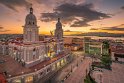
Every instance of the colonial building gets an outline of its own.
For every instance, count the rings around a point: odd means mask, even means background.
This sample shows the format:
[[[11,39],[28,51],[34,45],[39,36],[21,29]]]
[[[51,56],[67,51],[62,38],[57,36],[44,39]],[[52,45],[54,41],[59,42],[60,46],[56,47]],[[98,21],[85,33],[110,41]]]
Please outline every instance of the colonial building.
[[[100,56],[108,54],[107,55],[111,54],[110,53],[109,44],[108,40],[104,39],[94,39],[90,37],[84,37],[84,52],[87,54]],[[107,41],[107,45],[106,43]]]
[[[92,39],[89,37],[84,37],[84,52],[88,54],[95,55],[99,55],[100,57],[102,53],[103,55],[103,45],[102,41],[98,40]]]
[[[31,6],[29,14],[27,15],[25,20],[25,24],[23,28],[23,42],[17,42],[19,41],[14,42],[10,42],[9,45],[9,51],[10,49],[9,55],[13,57],[14,59],[19,61],[25,64],[26,67],[29,67],[37,64],[41,62],[45,59],[45,56],[47,56],[46,49],[47,51],[46,46],[47,45],[39,41],[39,36],[38,34],[39,30],[37,24],[37,20],[34,14],[33,13],[33,9]]]
[[[0,42],[0,54],[3,55],[8,55],[9,51],[8,50],[8,43],[6,42]]]
[[[53,72],[54,70],[54,72],[58,70],[64,66],[65,64],[69,62],[69,58],[71,54],[70,50],[64,49],[63,42],[63,32],[62,25],[60,21],[60,18],[58,18],[58,21],[56,25],[55,33],[54,37],[52,37],[46,38],[41,41],[39,41],[39,36],[38,31],[39,33],[39,28],[37,25],[37,20],[34,14],[33,13],[33,9],[31,6],[29,14],[27,15],[25,20],[25,24],[23,27],[23,40],[16,40],[16,39],[9,41],[8,48],[8,52],[9,52],[8,56],[1,56],[1,60],[2,62],[0,65],[0,73],[3,73],[5,76],[8,82],[9,83],[32,83],[36,82],[38,83],[39,79],[41,79],[46,76],[45,80],[47,78],[47,74]]]

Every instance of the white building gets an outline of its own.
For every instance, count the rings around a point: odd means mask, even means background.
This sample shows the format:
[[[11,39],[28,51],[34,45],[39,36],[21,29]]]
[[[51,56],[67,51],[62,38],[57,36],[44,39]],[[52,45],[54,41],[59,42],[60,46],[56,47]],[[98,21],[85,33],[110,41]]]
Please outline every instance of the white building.
[[[39,28],[37,25],[37,20],[34,14],[33,13],[33,9],[31,6],[30,11],[30,13],[26,16],[25,23],[25,24],[23,27],[23,41],[21,40],[15,40],[9,41],[8,48],[9,56],[1,56],[1,58],[3,62],[0,66],[0,72],[4,72],[3,73],[8,83],[42,83],[38,81],[40,80],[38,79],[43,79],[43,77],[47,78],[47,75],[56,71],[56,72],[66,64],[69,62],[70,62],[70,57],[71,53],[68,49],[64,49],[63,42],[63,32],[62,25],[60,21],[60,19],[58,19],[58,21],[56,25],[55,36],[53,37],[47,38],[43,40],[45,41],[39,41],[39,36],[38,31],[39,33]],[[43,80],[42,81],[43,83]]]
[[[26,17],[25,21],[25,25],[23,27],[23,42],[10,42],[9,45],[9,55],[13,57],[14,59],[19,61],[20,62],[24,63],[26,67],[30,67],[39,63],[43,61],[49,56],[50,51],[51,47],[53,51],[55,51],[54,55],[56,53],[58,54],[64,50],[63,41],[63,32],[62,25],[59,18],[58,17],[58,21],[56,25],[55,36],[54,38],[44,39],[47,41],[39,41],[39,27],[37,25],[37,20],[34,14],[33,13],[33,9],[31,6],[29,14]],[[51,46],[52,41],[51,40],[55,41],[55,46]]]

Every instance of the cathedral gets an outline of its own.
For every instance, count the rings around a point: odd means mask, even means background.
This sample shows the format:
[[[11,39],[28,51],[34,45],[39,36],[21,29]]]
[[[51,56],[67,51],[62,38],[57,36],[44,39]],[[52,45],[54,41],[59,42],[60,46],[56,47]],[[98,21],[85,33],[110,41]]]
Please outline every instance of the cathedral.
[[[50,79],[47,79],[49,74],[54,75],[57,71],[70,62],[71,62],[72,59],[70,59],[71,55],[72,54],[70,50],[66,48],[64,48],[63,37],[63,33],[62,24],[60,20],[60,18],[58,18],[58,20],[56,24],[55,31],[54,35],[50,36],[45,38],[41,41],[39,37],[39,28],[40,28],[37,24],[37,19],[35,15],[34,14],[33,9],[31,6],[29,13],[26,17],[25,19],[25,23],[23,27],[23,38],[17,38],[11,39],[5,44],[3,43],[2,45],[3,49],[3,55],[5,56],[1,56],[1,58],[3,62],[0,66],[1,67],[0,72],[2,72],[7,82],[8,83],[41,83],[41,81],[44,82],[46,78],[47,81],[48,80]],[[8,54],[5,54],[6,53]]]
[[[48,38],[43,40],[45,41],[39,41],[39,26],[37,24],[37,19],[33,12],[33,8],[31,6],[29,14],[26,16],[25,21],[25,25],[23,27],[23,42],[18,41],[10,42],[9,45],[9,55],[13,57],[16,60],[22,63],[27,67],[30,67],[39,63],[49,58],[53,57],[57,54],[61,53],[64,49],[63,40],[63,32],[62,25],[60,21],[60,18],[58,18],[58,21],[56,25],[55,34],[53,38]]]

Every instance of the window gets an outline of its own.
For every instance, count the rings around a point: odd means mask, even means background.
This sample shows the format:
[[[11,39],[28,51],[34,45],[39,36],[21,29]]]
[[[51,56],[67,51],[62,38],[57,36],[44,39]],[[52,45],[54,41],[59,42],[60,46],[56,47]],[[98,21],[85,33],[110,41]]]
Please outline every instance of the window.
[[[33,51],[37,50],[35,49],[34,47]]]
[[[13,80],[13,82],[11,83],[21,83],[21,79],[17,79]]]
[[[33,24],[34,26],[34,21]]]
[[[36,51],[35,47],[33,50],[33,59],[35,59]]]
[[[50,72],[51,68],[50,66],[47,70],[47,72]]]
[[[27,76],[25,79],[25,83],[33,83],[33,76]]]
[[[44,75],[43,74],[43,72],[40,72],[40,76]]]

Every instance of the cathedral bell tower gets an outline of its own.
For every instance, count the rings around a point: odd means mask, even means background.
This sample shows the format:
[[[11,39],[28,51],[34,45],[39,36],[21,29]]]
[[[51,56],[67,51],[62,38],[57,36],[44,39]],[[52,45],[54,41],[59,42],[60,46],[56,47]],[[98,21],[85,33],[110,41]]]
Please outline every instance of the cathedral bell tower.
[[[60,21],[60,18],[58,18],[58,22],[56,24],[55,34],[54,35],[56,40],[56,44],[55,49],[56,47],[56,52],[57,54],[63,51],[64,47],[63,42],[63,32],[62,25]]]
[[[39,41],[39,33],[38,35],[39,31],[37,24],[37,20],[34,14],[33,13],[33,9],[31,6],[29,14],[26,16],[25,23],[23,30],[23,38],[25,43],[33,43]]]
[[[63,32],[62,25],[60,21],[60,18],[58,18],[58,22],[56,23],[55,36],[58,40],[61,40],[63,37]]]

